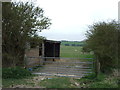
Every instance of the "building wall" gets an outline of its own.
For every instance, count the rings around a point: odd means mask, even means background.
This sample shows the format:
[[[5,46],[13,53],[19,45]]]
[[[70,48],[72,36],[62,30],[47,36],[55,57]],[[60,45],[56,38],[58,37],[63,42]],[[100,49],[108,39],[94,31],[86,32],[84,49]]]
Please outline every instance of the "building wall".
[[[35,48],[32,48],[26,51],[26,55],[29,57],[38,57],[39,55],[39,47]]]
[[[32,67],[38,65],[40,65],[40,61],[41,61],[39,54],[39,47],[35,47],[37,48],[32,48],[28,50],[26,50],[25,57],[26,57],[25,60],[26,67]]]

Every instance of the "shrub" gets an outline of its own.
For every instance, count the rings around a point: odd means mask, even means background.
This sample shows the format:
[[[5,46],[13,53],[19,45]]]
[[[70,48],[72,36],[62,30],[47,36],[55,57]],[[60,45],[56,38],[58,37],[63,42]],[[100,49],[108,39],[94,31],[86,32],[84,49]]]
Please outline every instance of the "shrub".
[[[9,78],[19,79],[22,78],[29,76],[33,75],[30,73],[32,72],[30,72],[27,70],[23,68],[19,67],[16,67],[12,68],[14,67],[10,67],[8,68],[3,68],[2,71],[2,78],[6,79]]]
[[[101,66],[100,65],[100,69],[103,73],[107,73],[112,71],[109,69],[114,68],[115,68],[119,65],[117,64],[118,62],[118,58],[119,54],[118,53],[120,52],[118,48],[120,44],[120,40],[118,39],[120,35],[119,29],[118,27],[118,23],[116,21],[112,21],[110,22],[99,22],[94,24],[89,27],[89,29],[86,34],[87,37],[86,42],[86,46],[84,47],[86,50],[90,50],[94,52],[95,56],[99,61]]]

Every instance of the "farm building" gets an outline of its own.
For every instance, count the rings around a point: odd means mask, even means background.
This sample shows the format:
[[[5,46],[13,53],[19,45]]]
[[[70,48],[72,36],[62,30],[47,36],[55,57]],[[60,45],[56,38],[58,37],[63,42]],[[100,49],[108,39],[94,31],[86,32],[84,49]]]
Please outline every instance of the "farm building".
[[[27,50],[26,51],[25,55],[26,57],[25,62],[27,66],[27,67],[31,67],[37,65],[42,64],[42,61],[51,60],[53,60],[54,61],[56,57],[59,58],[60,56],[60,46],[61,42],[59,41],[44,40],[40,45],[35,48],[30,48]]]
[[[55,41],[45,40],[44,41],[42,45],[42,48],[45,48],[42,50],[43,54],[42,52],[43,57],[59,57],[60,55],[60,42],[59,41]]]

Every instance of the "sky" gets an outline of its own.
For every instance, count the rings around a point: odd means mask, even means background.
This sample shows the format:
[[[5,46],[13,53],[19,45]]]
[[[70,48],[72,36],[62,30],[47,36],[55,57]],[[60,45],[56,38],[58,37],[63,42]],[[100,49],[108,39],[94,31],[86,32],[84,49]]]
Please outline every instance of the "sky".
[[[94,23],[101,21],[107,21],[114,20],[112,19],[118,20],[118,3],[120,0],[26,0],[29,1],[33,1],[35,5],[40,7],[45,11],[44,15],[49,18],[51,19],[51,21],[52,25],[51,25],[49,30],[44,30],[38,34],[41,36],[43,36],[50,40],[55,40],[59,41],[62,40],[77,41],[81,41],[85,39],[87,39],[86,38],[85,34],[87,30],[89,30],[88,26],[93,24]],[[22,1],[24,1],[24,0],[20,0]]]

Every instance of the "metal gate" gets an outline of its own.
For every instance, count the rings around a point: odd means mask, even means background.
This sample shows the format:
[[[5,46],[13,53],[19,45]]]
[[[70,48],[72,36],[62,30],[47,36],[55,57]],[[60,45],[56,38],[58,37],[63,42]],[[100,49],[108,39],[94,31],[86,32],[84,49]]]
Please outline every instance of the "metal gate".
[[[34,64],[36,65],[31,68],[36,68],[37,66],[37,69],[33,70],[31,70],[33,74],[44,75],[60,76],[63,77],[63,76],[66,77],[77,77],[79,78],[89,74],[93,72],[93,62],[88,60],[87,62],[86,59],[94,59],[92,58],[64,58],[48,57],[27,57],[30,61],[30,59],[33,60],[36,58],[39,59],[39,63],[38,61],[37,64]]]

